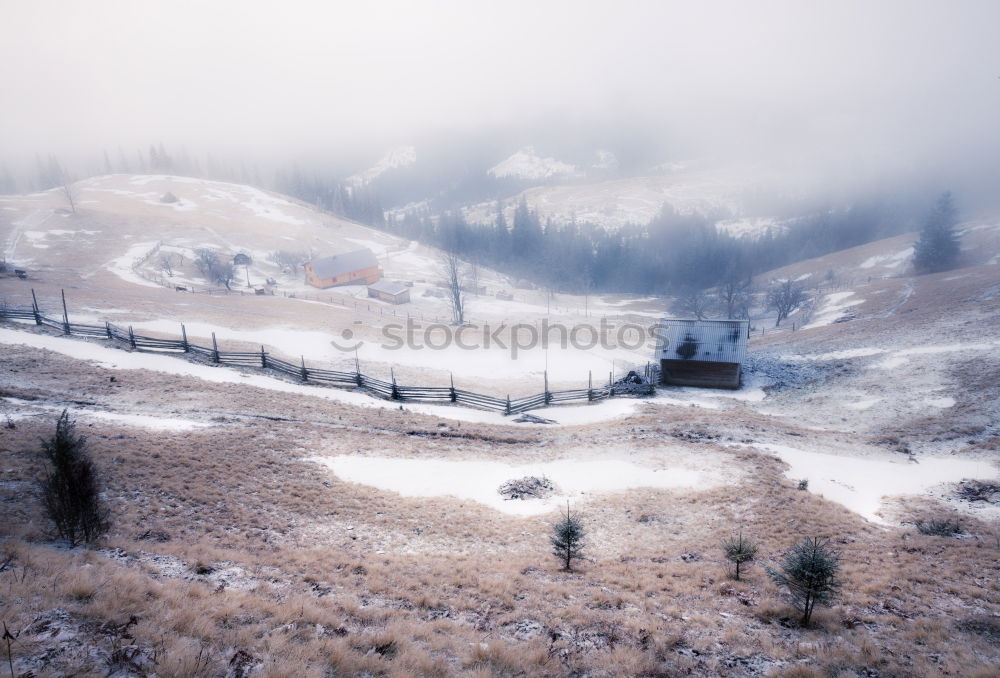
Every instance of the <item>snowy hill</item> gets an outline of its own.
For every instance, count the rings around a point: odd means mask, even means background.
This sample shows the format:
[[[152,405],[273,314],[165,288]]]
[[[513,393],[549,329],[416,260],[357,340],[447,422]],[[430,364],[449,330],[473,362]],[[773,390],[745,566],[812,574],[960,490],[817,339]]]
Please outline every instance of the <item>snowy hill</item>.
[[[489,175],[498,178],[512,177],[529,180],[543,180],[561,176],[569,176],[578,173],[575,166],[550,157],[542,157],[536,152],[534,147],[529,145],[522,148],[504,160],[488,170]]]
[[[514,208],[521,198],[544,219],[551,218],[557,223],[567,223],[573,219],[615,229],[629,223],[644,224],[652,220],[666,202],[681,212],[699,211],[708,214],[741,215],[743,210],[742,196],[746,184],[734,179],[709,173],[687,173],[636,177],[596,182],[534,187],[507,201],[508,222],[512,216]],[[466,218],[472,223],[489,223],[495,218],[496,204],[491,202],[470,206],[465,211]]]
[[[370,183],[390,170],[411,166],[417,161],[416,148],[412,146],[400,146],[390,150],[371,167],[348,178],[347,183],[354,186],[362,186]]]

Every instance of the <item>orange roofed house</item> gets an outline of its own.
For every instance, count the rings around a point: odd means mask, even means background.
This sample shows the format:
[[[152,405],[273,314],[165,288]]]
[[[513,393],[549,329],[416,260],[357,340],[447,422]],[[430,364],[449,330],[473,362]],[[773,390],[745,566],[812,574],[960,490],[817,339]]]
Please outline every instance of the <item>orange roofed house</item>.
[[[305,264],[306,278],[308,283],[315,287],[322,288],[327,288],[340,285],[359,284],[369,285],[378,281],[382,275],[376,258],[373,252],[367,248],[335,255],[311,261]]]

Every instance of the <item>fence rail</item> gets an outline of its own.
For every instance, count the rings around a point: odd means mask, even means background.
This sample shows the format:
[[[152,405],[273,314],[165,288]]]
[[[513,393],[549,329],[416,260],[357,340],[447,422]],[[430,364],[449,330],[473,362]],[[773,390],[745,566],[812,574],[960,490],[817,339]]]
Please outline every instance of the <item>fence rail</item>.
[[[448,386],[418,386],[397,384],[394,373],[390,382],[361,373],[360,366],[354,373],[306,366],[304,358],[297,364],[270,355],[262,345],[260,351],[240,351],[220,350],[214,332],[211,346],[202,346],[188,341],[185,325],[181,324],[181,337],[176,339],[135,334],[131,326],[123,328],[106,321],[103,326],[70,322],[64,294],[62,318],[55,318],[42,313],[32,290],[32,307],[0,306],[0,319],[33,320],[36,325],[57,330],[65,335],[104,339],[126,345],[134,351],[181,353],[218,364],[269,370],[309,383],[362,389],[373,396],[392,401],[439,401],[511,415],[545,407],[553,404],[579,401],[594,402],[612,397],[651,395],[655,390],[657,368],[649,363],[645,367],[643,384],[616,382],[611,374],[607,385],[595,387],[592,382],[585,388],[551,391],[547,389],[541,393],[515,398],[501,398]]]

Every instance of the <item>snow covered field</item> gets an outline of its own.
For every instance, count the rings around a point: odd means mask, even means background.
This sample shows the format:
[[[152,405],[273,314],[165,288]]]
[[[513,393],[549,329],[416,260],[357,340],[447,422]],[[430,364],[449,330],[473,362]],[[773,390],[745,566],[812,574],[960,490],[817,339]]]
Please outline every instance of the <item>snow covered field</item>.
[[[409,459],[345,456],[314,457],[309,460],[327,467],[342,480],[369,485],[410,497],[438,497],[447,496],[475,501],[507,514],[525,516],[548,513],[572,500],[576,504],[592,495],[610,493],[638,487],[703,489],[712,486],[717,480],[712,473],[682,468],[653,468],[618,459],[590,460],[586,459],[564,460],[523,465],[514,465],[490,461],[453,461],[437,459]],[[548,498],[506,499],[497,491],[503,482],[525,476],[544,477],[553,482],[557,493]]]

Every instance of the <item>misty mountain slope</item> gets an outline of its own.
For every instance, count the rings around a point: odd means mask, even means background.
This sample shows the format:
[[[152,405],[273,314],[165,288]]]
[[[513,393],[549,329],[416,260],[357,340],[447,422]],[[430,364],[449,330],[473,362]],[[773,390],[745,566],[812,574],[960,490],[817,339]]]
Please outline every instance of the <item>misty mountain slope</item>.
[[[845,431],[888,449],[949,452],[968,447],[1000,451],[1000,342],[995,331],[1000,312],[1000,221],[993,219],[962,224],[962,257],[956,269],[930,275],[913,275],[912,246],[917,234],[906,234],[802,262],[759,276],[756,282],[762,287],[772,280],[797,280],[809,290],[809,302],[782,324],[798,328],[794,331],[771,331],[751,338],[751,350],[770,355],[787,369],[776,371],[773,403],[763,409],[778,418],[791,418],[806,425]],[[801,384],[798,378],[817,369],[821,377],[810,383]]]
[[[744,215],[743,195],[753,184],[730,172],[679,170],[663,174],[599,181],[576,181],[566,184],[532,187],[504,202],[508,224],[513,218],[513,211],[522,197],[530,208],[538,212],[543,221],[550,218],[557,223],[567,223],[573,220],[590,223],[613,229],[629,224],[647,224],[659,213],[664,204],[668,203],[681,212],[697,211],[712,215],[739,217]],[[496,202],[468,206],[464,211],[466,218],[472,223],[490,223],[496,218]],[[742,226],[744,231],[754,233],[774,224],[766,224],[755,227]]]

